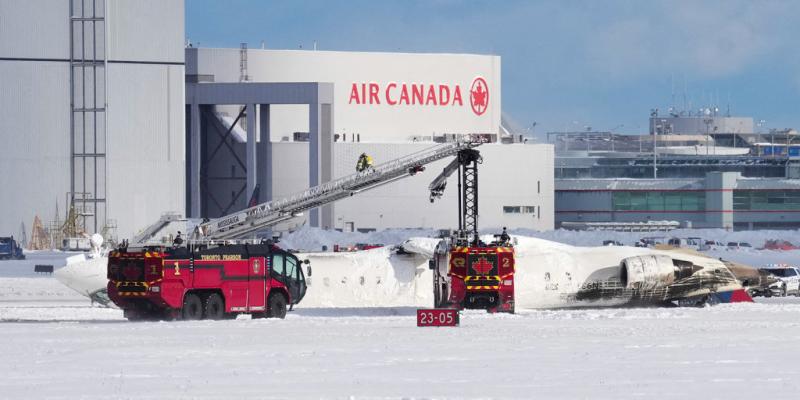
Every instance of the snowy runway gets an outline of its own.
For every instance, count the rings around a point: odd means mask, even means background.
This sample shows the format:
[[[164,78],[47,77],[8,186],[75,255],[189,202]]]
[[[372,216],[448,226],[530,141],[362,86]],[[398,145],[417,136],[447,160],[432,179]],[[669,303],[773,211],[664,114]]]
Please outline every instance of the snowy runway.
[[[124,321],[119,310],[90,307],[75,300],[58,307],[30,302],[0,302],[0,354],[4,354],[0,370],[0,392],[4,398],[325,398],[370,397],[461,398],[465,397],[538,398],[687,398],[701,395],[705,398],[736,398],[753,397],[794,398],[800,387],[800,302],[796,298],[770,299],[768,303],[724,305],[698,309],[676,308],[530,311],[512,315],[489,315],[482,312],[464,312],[460,328],[416,328],[414,308],[342,309],[297,309],[284,320],[255,320],[135,323]]]
[[[32,275],[32,263],[56,262],[56,255],[32,254],[27,262],[0,263],[0,399],[76,399],[143,398],[147,399],[312,398],[470,398],[612,399],[635,398],[663,399],[796,398],[800,384],[800,298],[757,298],[755,304],[740,303],[701,308],[583,309],[524,311],[514,315],[464,312],[457,328],[416,328],[415,308],[311,308],[303,303],[284,320],[252,320],[245,316],[232,321],[127,322],[119,310],[93,307],[86,298],[59,284],[53,277]],[[324,284],[323,262],[316,262],[314,279]]]

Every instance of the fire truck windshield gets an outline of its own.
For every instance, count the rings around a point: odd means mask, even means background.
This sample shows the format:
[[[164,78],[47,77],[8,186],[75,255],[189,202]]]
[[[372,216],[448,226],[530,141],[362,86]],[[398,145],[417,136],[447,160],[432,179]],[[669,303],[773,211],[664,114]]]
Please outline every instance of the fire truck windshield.
[[[306,289],[306,284],[303,272],[299,261],[294,255],[287,253],[281,254],[273,254],[272,259],[272,277],[280,281],[286,285],[292,298],[292,303],[295,304],[301,300],[305,293]]]

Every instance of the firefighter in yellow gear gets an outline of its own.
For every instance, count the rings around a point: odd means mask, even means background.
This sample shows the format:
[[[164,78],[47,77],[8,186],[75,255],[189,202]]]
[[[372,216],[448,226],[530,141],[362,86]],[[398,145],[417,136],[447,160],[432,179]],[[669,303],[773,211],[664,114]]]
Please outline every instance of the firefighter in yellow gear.
[[[371,156],[369,156],[365,153],[362,153],[359,157],[356,167],[357,172],[362,172],[367,170],[368,169],[372,168],[373,164],[373,160]]]

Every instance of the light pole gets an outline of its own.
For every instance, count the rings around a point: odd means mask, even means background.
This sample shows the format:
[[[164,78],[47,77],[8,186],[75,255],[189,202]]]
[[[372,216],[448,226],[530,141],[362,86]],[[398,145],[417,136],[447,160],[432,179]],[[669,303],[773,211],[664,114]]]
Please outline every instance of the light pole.
[[[659,126],[662,130],[662,133],[667,120],[665,119],[660,119],[661,125],[656,125],[653,130],[653,178],[657,180],[657,136]],[[654,123],[655,125],[655,120]]]
[[[710,125],[713,121],[714,120],[710,118],[706,118],[703,120],[706,126],[706,150],[707,156],[709,153],[709,143]]]
[[[615,149],[614,148],[614,131],[622,127],[624,127],[624,124],[621,124],[616,126],[609,131],[610,135],[611,147],[611,149],[612,153]]]
[[[653,138],[653,178],[656,179],[657,177],[657,130],[654,130]]]

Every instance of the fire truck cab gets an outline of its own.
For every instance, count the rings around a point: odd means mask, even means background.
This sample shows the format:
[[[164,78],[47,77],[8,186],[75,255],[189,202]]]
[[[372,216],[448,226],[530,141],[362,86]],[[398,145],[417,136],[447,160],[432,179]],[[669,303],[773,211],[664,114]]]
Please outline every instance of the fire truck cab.
[[[488,244],[480,243],[476,246],[465,246],[455,245],[447,238],[440,242],[431,261],[431,268],[433,269],[435,308],[484,309],[490,312],[503,312],[514,313],[514,250],[509,243],[499,242]]]
[[[184,319],[189,320],[234,318],[238,314],[252,314],[254,318],[269,317],[284,318],[288,308],[300,302],[307,289],[301,261],[294,255],[271,244],[237,244],[220,246],[148,247],[133,250],[122,248],[110,252],[108,266],[108,293],[111,300],[124,311],[125,317],[131,320],[148,319]]]

